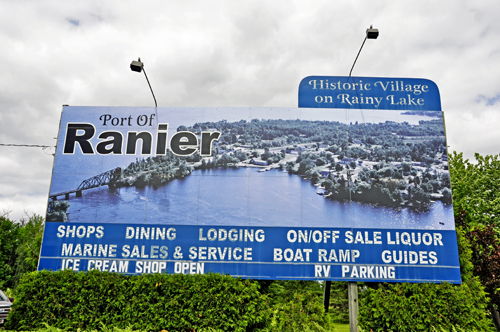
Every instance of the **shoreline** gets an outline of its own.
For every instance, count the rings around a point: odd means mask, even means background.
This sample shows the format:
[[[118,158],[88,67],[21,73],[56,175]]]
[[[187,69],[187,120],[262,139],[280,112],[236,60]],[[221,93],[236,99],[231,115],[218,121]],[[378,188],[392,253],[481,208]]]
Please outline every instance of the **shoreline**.
[[[321,209],[322,216],[329,211],[335,211],[331,218],[314,218],[307,222],[307,216],[301,224],[288,218],[294,215],[287,212],[279,218],[277,214],[270,218],[261,218],[264,212],[259,212],[248,220],[243,222],[239,219],[227,218],[228,214],[232,214],[227,208],[233,204],[228,201],[224,208],[218,209],[216,216],[205,207],[189,218],[172,218],[171,212],[159,212],[162,197],[165,197],[165,188],[154,189],[150,186],[146,188],[125,187],[116,189],[123,192],[117,194],[125,199],[115,206],[116,209],[124,208],[128,209],[133,202],[142,206],[141,211],[147,203],[148,211],[148,218],[143,220],[144,212],[135,211],[129,214],[129,218],[125,220],[117,220],[109,219],[107,211],[105,218],[113,223],[139,223],[150,224],[209,225],[235,225],[253,227],[316,227],[320,228],[331,227],[350,227],[354,225],[365,228],[390,229],[400,228],[409,230],[416,229],[455,230],[453,219],[453,207],[437,202],[430,207],[429,211],[420,212],[404,207],[396,209],[384,206],[375,206],[356,201],[346,202],[333,200],[328,205],[331,207],[326,210]],[[85,213],[79,204],[70,208],[69,222],[85,222]],[[107,188],[94,188],[96,197],[108,197]],[[308,198],[316,197],[321,199],[315,192],[316,188],[306,183],[301,183],[309,188]],[[179,191],[173,193],[173,200],[168,204],[177,204]],[[98,215],[103,207],[87,206],[88,209],[97,210]],[[265,210],[272,209],[272,203],[268,200],[270,204],[266,205]],[[197,214],[201,219],[193,219]],[[432,223],[429,218],[436,221]],[[103,200],[101,204],[107,204]]]

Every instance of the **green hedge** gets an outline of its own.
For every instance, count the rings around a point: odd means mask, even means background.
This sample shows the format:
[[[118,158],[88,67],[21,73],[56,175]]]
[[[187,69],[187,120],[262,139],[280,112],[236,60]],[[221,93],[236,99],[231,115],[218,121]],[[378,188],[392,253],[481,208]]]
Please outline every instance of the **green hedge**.
[[[267,297],[259,292],[259,286],[255,281],[242,280],[216,274],[201,275],[155,274],[139,276],[128,276],[98,271],[82,272],[76,273],[70,270],[54,272],[45,271],[29,273],[23,277],[16,291],[17,297],[10,315],[6,323],[6,329],[27,330],[44,327],[45,323],[51,326],[67,330],[99,330],[104,325],[108,327],[129,328],[145,331],[190,331],[202,329],[218,329],[226,331],[249,331],[263,324],[268,310]]]
[[[453,285],[448,283],[436,284],[425,283],[421,284],[404,283],[394,284],[379,284],[377,288],[366,288],[360,293],[359,324],[365,331],[397,331],[401,332],[408,331],[412,332],[419,331],[455,331],[493,331],[492,321],[487,316],[487,307],[489,300],[485,291],[478,278],[472,276],[473,266],[471,262],[472,252],[462,230],[459,226],[456,230],[459,253],[462,281],[462,285]]]
[[[381,284],[375,289],[367,289],[360,302],[359,324],[365,331],[397,331],[402,332],[431,331],[432,327],[437,327],[446,329],[459,328],[469,331],[492,331],[491,322],[486,316],[488,299],[479,281],[475,278],[467,281],[460,286],[456,286],[448,283],[440,284],[412,284],[408,283],[392,284]]]

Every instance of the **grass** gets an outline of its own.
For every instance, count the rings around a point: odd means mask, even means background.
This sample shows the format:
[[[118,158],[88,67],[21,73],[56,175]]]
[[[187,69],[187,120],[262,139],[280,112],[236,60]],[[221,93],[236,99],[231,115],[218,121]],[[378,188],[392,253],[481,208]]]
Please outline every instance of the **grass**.
[[[346,324],[334,323],[335,328],[337,331],[338,332],[350,332],[350,329],[349,324]]]

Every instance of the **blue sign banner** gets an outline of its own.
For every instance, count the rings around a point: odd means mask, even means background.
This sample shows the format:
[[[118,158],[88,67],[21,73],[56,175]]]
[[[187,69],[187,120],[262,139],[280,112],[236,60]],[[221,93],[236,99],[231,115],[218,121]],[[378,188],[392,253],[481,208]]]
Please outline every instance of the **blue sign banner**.
[[[116,224],[66,224],[48,223],[44,235],[44,246],[41,253],[40,269],[87,271],[93,269],[130,274],[155,273],[178,273],[191,274],[213,272],[232,275],[237,277],[263,279],[335,280],[339,281],[424,282],[439,280],[454,283],[461,283],[458,256],[449,253],[457,252],[456,235],[454,231],[367,229],[330,228],[191,226],[182,225],[170,226],[135,224],[124,225]]]
[[[96,269],[126,274],[161,273],[198,273],[217,272],[245,278],[266,279],[437,282],[460,283],[460,273],[442,112],[393,110],[366,111],[358,109],[277,108],[165,108],[98,107],[63,107],[47,209],[45,230],[38,269],[70,269],[81,271]]]
[[[372,109],[385,110],[430,111],[441,111],[440,95],[437,85],[428,79],[404,78],[351,77],[345,76],[310,76],[305,78],[300,82],[298,95],[299,107],[314,108]]]

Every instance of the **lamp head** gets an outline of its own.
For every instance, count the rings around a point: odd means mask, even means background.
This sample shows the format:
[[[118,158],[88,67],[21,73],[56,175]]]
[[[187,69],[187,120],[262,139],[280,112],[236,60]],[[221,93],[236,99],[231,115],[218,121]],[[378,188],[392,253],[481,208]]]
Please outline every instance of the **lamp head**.
[[[369,29],[366,30],[366,35],[367,39],[377,39],[378,35],[379,37],[379,33],[378,29],[373,29],[371,24]]]
[[[140,58],[139,57],[137,61],[134,60],[130,65],[131,70],[137,72],[141,72],[144,66],[144,65],[140,60]]]

